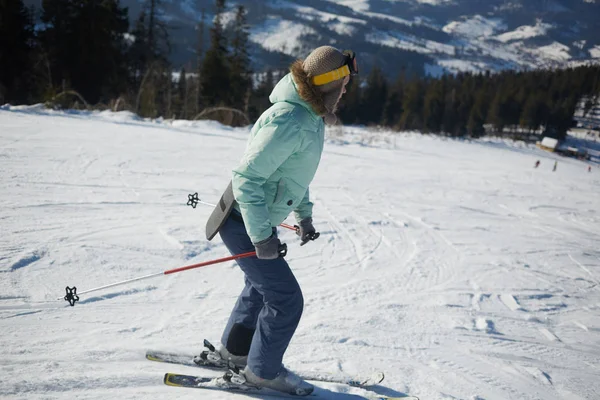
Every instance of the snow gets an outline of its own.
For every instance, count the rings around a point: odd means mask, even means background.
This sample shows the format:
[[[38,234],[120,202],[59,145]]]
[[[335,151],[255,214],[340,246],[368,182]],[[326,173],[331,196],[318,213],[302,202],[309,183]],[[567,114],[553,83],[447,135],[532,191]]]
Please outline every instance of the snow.
[[[574,47],[579,48],[581,50],[583,50],[587,42],[586,40],[578,40],[580,41],[575,41],[572,43]]]
[[[519,27],[513,31],[503,33],[497,36],[496,35],[496,40],[505,43],[511,41],[518,40],[522,40],[545,35],[553,26],[550,24],[544,23],[539,19],[536,24],[537,25],[532,26],[526,25]]]
[[[439,60],[438,63],[440,66],[449,71],[456,72],[471,72],[475,73],[484,71],[488,67],[486,63],[463,60],[455,59],[447,59],[445,60]]]
[[[391,31],[383,32],[385,31],[374,30],[373,32],[366,35],[365,40],[369,42],[378,44],[390,47],[413,51],[424,54],[438,54],[453,55],[455,54],[455,50],[454,46],[448,45],[433,41],[418,38],[412,35],[408,35],[398,32]]]
[[[220,14],[221,24],[225,27],[227,27],[234,26],[236,18],[237,11],[236,10],[233,10],[229,11],[225,11]]]
[[[454,0],[416,0],[417,3],[426,4],[435,6],[445,4],[451,3]]]
[[[379,31],[375,31],[372,33],[370,33],[365,36],[365,40],[369,42],[378,44],[389,47],[418,52],[426,54],[432,53],[432,51],[408,40],[406,36],[402,34],[396,34],[389,32]]]
[[[301,248],[293,232],[279,232],[289,247],[287,258],[303,289],[306,309],[283,362],[294,370],[358,375],[384,369],[387,379],[373,390],[388,395],[407,393],[425,399],[547,400],[596,398],[600,387],[597,367],[600,354],[600,168],[588,173],[586,163],[545,152],[533,146],[496,139],[453,140],[410,133],[374,132],[361,127],[339,127],[330,130],[321,165],[312,187],[315,226],[321,233],[320,239]],[[3,349],[0,399],[245,399],[240,395],[170,388],[161,383],[164,372],[217,374],[211,371],[145,361],[145,349],[198,351],[204,337],[216,343],[243,283],[242,274],[232,261],[83,295],[75,308],[57,300],[69,285],[84,290],[228,255],[220,240],[205,241],[204,224],[211,211],[210,206],[186,207],[187,194],[197,192],[203,201],[217,201],[245,147],[248,128],[226,128],[215,122],[197,121],[144,120],[129,113],[54,111],[41,107],[0,106],[0,222],[0,345]],[[344,400],[364,391],[328,384]]]
[[[301,6],[297,4],[288,2],[279,2],[271,4],[271,8],[278,9],[293,9],[301,19],[312,21],[317,21],[322,24],[327,26],[331,30],[341,35],[346,35],[350,36],[355,33],[357,29],[354,25],[364,25],[368,22],[362,19],[355,18],[324,12],[311,7]]]
[[[128,45],[130,45],[134,44],[136,38],[134,37],[136,36],[129,33],[124,33],[123,36],[123,38]]]
[[[368,11],[370,8],[370,0],[325,0],[332,3],[334,3],[339,4],[347,7],[355,11],[356,12],[361,12]]]
[[[315,30],[305,25],[287,20],[280,19],[275,17],[270,17],[266,19],[262,25],[255,25],[250,30],[250,40],[261,45],[264,48],[271,51],[278,51],[293,56],[297,56],[304,51],[304,45],[301,39],[303,35],[316,34]]]
[[[548,148],[553,149],[555,149],[558,145],[558,140],[554,138],[546,137],[544,137],[541,142],[541,145]]]
[[[267,4],[276,14],[286,16],[287,20],[278,21],[279,16],[271,15],[263,22],[251,29],[250,40],[271,51],[281,51],[293,57],[303,57],[313,48],[307,47],[306,38],[335,45],[339,38],[333,39],[327,32],[347,37],[362,35],[366,42],[398,49],[417,52],[431,58],[434,64],[447,63],[449,58],[454,65],[449,71],[473,71],[517,69],[522,70],[542,68],[573,67],[593,63],[600,58],[600,47],[574,36],[561,43],[547,35],[558,32],[555,24],[546,18],[531,19],[531,25],[524,20],[515,25],[511,23],[515,16],[501,16],[507,13],[511,14],[522,5],[509,2],[487,13],[454,15],[441,13],[436,21],[422,15],[418,10],[431,10],[431,6],[449,7],[453,9],[459,6],[457,2],[438,0],[421,2],[429,5],[417,4],[419,0],[389,0],[372,3],[368,0],[329,0],[325,3],[307,3],[282,0],[272,0]],[[389,1],[408,7],[406,14],[391,15],[383,11]],[[334,11],[330,3],[349,7],[346,11]],[[554,1],[543,6],[550,10],[559,7]],[[385,29],[376,28],[382,19],[385,26],[392,24]],[[570,46],[576,52],[571,55]],[[591,56],[586,58],[588,49]]]
[[[537,54],[546,59],[558,61],[566,61],[571,59],[569,52],[570,48],[567,46],[558,42],[553,42],[552,44],[545,46],[539,47],[536,49],[532,49],[530,50],[532,53]]]
[[[274,9],[290,9],[294,10],[303,18],[307,18],[313,20],[317,20],[326,23],[337,20],[343,23],[365,24],[367,24],[365,20],[326,12],[310,7],[301,6],[297,4],[289,2],[278,2],[272,4],[270,7]]]
[[[449,34],[459,35],[471,38],[486,38],[492,36],[496,31],[505,29],[506,27],[500,18],[486,18],[479,15],[475,15],[471,17],[466,18],[462,21],[453,21],[444,26],[442,30]]]
[[[450,69],[457,71],[475,71],[526,68],[536,68],[542,65],[548,67],[566,65],[574,66],[588,64],[587,61],[572,60],[569,47],[558,42],[553,42],[548,45],[538,47],[526,45],[521,41],[513,41],[503,45],[494,40],[477,40],[472,42],[455,41],[454,45],[460,58],[447,59],[443,55],[437,60],[438,64],[451,67]],[[472,55],[465,60],[464,54]],[[471,57],[478,54],[479,58]]]
[[[338,4],[346,6],[354,10],[359,12],[368,11],[370,7],[371,0],[327,0],[327,1]],[[426,4],[434,6],[446,4],[450,3],[454,0],[414,0],[418,3],[422,4]],[[407,0],[386,0],[386,2],[397,3],[407,3]]]
[[[385,19],[394,22],[401,25],[412,26],[413,22],[410,21],[396,16],[380,13],[372,12],[366,12],[366,11],[362,13],[370,18]]]

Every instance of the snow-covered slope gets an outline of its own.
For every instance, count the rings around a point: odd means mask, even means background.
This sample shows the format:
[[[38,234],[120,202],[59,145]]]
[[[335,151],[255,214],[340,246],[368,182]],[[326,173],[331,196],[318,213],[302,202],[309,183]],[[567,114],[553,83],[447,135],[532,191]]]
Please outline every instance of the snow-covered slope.
[[[582,161],[560,158],[532,147],[495,140],[455,141],[414,134],[373,134],[361,128],[346,127],[331,131],[320,169],[311,189],[315,204],[314,219],[322,238],[301,248],[293,232],[280,232],[289,249],[288,259],[304,290],[305,312],[284,361],[294,370],[352,374],[384,369],[387,378],[375,391],[386,395],[413,394],[425,400],[458,399],[580,400],[597,398],[600,388],[597,377],[600,354],[600,168],[590,173]],[[219,238],[207,243],[203,231],[210,207],[187,208],[187,194],[197,191],[204,201],[216,201],[243,151],[248,129],[230,129],[211,122],[144,121],[125,113],[54,112],[38,107],[3,107],[0,111],[0,226],[0,345],[2,349],[0,389],[1,399],[243,399],[239,396],[164,387],[161,377],[165,371],[193,373],[201,370],[145,361],[144,349],[199,350],[204,337],[216,342],[242,284],[242,275],[234,263],[212,266],[83,295],[75,308],[55,299],[75,284],[79,291],[227,255]],[[361,391],[329,384],[329,390],[347,392],[331,398],[348,400]]]

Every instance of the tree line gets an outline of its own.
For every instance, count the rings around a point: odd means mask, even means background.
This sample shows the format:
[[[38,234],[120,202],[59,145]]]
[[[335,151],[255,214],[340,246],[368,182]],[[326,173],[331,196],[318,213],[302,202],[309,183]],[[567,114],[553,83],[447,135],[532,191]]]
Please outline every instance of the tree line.
[[[0,0],[0,103],[25,104],[44,102],[63,107],[107,108],[132,111],[144,117],[158,117],[192,119],[202,114],[219,119],[229,119],[231,123],[247,123],[247,119],[256,118],[264,108],[273,85],[271,72],[264,74],[261,83],[253,81],[248,50],[248,28],[245,8],[239,4],[235,9],[235,20],[228,27],[224,27],[225,0],[215,0],[215,17],[208,28],[204,9],[197,25],[198,39],[194,59],[176,71],[169,61],[171,49],[170,30],[160,12],[163,0],[145,0],[140,16],[130,25],[127,7],[122,7],[119,0],[43,0],[39,10],[25,6],[22,0]],[[204,40],[205,31],[209,34],[209,40]],[[205,42],[209,43],[206,49],[202,48]],[[240,111],[231,115],[231,109]]]
[[[574,68],[525,71],[505,71],[497,73],[474,73],[466,72],[438,77],[407,77],[402,71],[394,81],[388,81],[377,67],[373,68],[364,82],[356,81],[351,83],[343,100],[340,115],[344,123],[386,126],[398,130],[417,130],[430,133],[440,133],[452,136],[465,136],[478,137],[486,133],[527,136],[527,132],[537,132],[560,139],[564,138],[568,129],[573,126],[573,113],[583,99],[593,99],[584,103],[588,109],[600,96],[600,65],[588,65]]]
[[[45,102],[58,107],[106,108],[131,111],[141,116],[188,119],[210,118],[234,125],[250,124],[270,105],[268,97],[278,78],[285,72],[276,69],[259,73],[252,71],[249,53],[249,33],[244,6],[236,5],[234,22],[224,24],[225,0],[215,0],[213,18],[209,28],[203,9],[197,25],[197,46],[194,59],[176,71],[169,61],[171,46],[169,39],[170,30],[160,12],[162,0],[145,0],[141,14],[130,26],[127,8],[122,7],[119,0],[43,0],[39,10],[25,7],[23,0],[0,0],[0,103],[25,104]],[[395,80],[389,80],[376,65],[367,75],[355,77],[342,101],[339,113],[342,123],[384,126],[399,130],[414,130],[458,136],[480,136],[486,132],[545,131],[548,135],[561,138],[572,124],[574,110],[582,97],[597,99],[600,92],[600,66],[584,66],[567,69],[448,74],[439,77],[409,76],[401,70]]]

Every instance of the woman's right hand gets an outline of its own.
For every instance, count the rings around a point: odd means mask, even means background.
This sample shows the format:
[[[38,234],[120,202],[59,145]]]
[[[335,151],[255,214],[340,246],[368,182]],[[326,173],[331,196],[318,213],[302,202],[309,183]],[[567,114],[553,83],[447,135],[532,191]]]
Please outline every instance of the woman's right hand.
[[[285,256],[287,252],[287,245],[284,243],[282,244],[274,232],[270,237],[264,240],[254,244],[256,250],[256,254],[257,258],[266,260],[270,260]]]

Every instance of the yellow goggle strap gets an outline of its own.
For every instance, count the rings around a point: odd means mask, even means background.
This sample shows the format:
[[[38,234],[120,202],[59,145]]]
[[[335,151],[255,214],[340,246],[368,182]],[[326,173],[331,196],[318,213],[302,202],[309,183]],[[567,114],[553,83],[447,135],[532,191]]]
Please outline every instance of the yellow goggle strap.
[[[350,75],[350,70],[347,64],[337,69],[323,74],[313,77],[313,83],[318,86],[326,84],[337,80],[342,79],[346,76]]]

